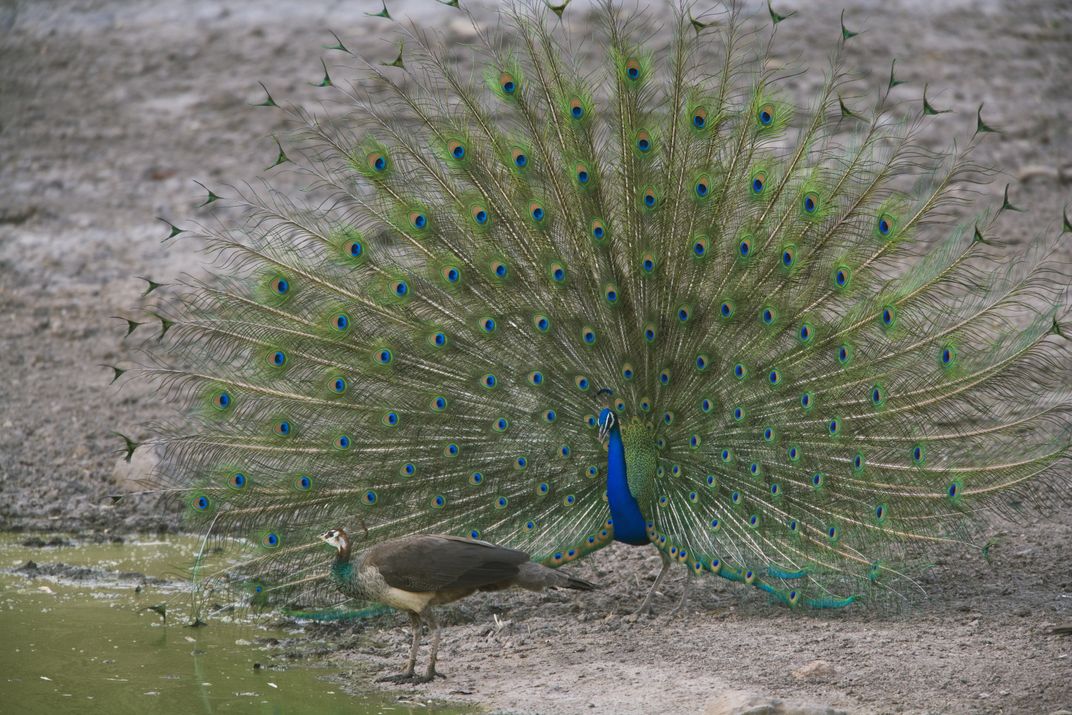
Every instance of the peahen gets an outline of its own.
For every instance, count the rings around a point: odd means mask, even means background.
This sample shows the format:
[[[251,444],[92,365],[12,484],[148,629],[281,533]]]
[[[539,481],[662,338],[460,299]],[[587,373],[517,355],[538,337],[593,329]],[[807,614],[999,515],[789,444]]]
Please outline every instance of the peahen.
[[[531,561],[528,554],[466,537],[426,534],[409,536],[378,543],[365,550],[353,554],[351,538],[343,528],[333,528],[321,535],[320,539],[335,548],[335,558],[331,568],[332,579],[343,594],[361,601],[375,601],[410,613],[413,636],[407,666],[401,674],[380,679],[395,682],[428,682],[438,675],[436,666],[441,627],[430,609],[434,606],[453,602],[479,591],[495,591],[515,587],[538,591],[547,588],[563,588],[586,591],[596,588],[593,584]],[[423,676],[416,676],[415,669],[422,621],[433,631],[428,665]]]
[[[971,149],[992,129],[978,113],[976,135],[947,154],[927,149],[916,140],[920,123],[938,121],[930,102],[898,103],[894,72],[869,110],[850,100],[841,56],[853,33],[846,28],[808,110],[786,98],[785,79],[803,71],[770,62],[767,32],[753,31],[734,8],[702,21],[686,10],[661,16],[607,6],[598,12],[600,66],[581,65],[558,7],[515,8],[495,34],[473,21],[480,75],[460,70],[437,39],[410,28],[393,63],[361,66],[361,79],[346,88],[326,72],[321,85],[351,105],[344,116],[321,116],[263,101],[298,123],[292,140],[281,142],[277,164],[301,172],[304,192],[219,190],[246,214],[202,229],[218,267],[210,280],[187,279],[159,308],[167,346],[151,371],[190,419],[159,437],[159,482],[183,495],[190,520],[208,533],[244,535],[248,551],[208,577],[249,588],[255,602],[314,602],[334,592],[318,536],[332,525],[367,524],[367,545],[427,531],[493,541],[553,567],[592,554],[613,541],[657,547],[665,565],[643,606],[672,564],[753,586],[788,606],[840,607],[866,598],[897,602],[916,587],[912,574],[934,544],[970,541],[975,514],[1007,511],[1068,492],[1070,348],[1060,323],[1069,274],[1052,256],[1057,236],[1040,236],[1015,252],[1002,239],[1016,208],[1009,198],[976,212],[977,187],[993,175],[970,160]],[[653,20],[669,23],[673,40],[657,52],[644,42]]]

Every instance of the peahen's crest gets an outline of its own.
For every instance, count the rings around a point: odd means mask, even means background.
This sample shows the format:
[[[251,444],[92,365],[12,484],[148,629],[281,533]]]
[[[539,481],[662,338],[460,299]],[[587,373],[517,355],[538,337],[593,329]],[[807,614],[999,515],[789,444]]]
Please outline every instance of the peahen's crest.
[[[162,480],[182,486],[191,523],[248,538],[249,551],[230,573],[248,581],[257,597],[325,583],[329,567],[317,535],[339,523],[370,542],[419,531],[469,535],[524,550],[554,566],[597,550],[613,539],[607,473],[622,474],[643,518],[640,534],[689,568],[757,586],[791,605],[833,606],[906,589],[899,564],[906,544],[962,538],[973,511],[1007,508],[1013,495],[1041,498],[1069,451],[1069,350],[1059,325],[1068,277],[1051,260],[1048,238],[1015,252],[1001,242],[1003,210],[968,213],[970,190],[988,175],[966,158],[977,137],[951,154],[932,153],[913,140],[927,113],[889,100],[894,76],[871,111],[846,107],[840,44],[809,107],[794,107],[780,87],[790,73],[767,61],[766,32],[749,31],[733,9],[709,23],[671,14],[672,43],[656,50],[642,41],[651,17],[608,7],[600,13],[600,67],[580,66],[562,20],[542,9],[511,13],[501,34],[475,33],[481,73],[457,69],[438,40],[409,29],[396,61],[363,67],[353,86],[326,75],[322,92],[342,93],[353,107],[341,121],[287,108],[301,129],[280,146],[279,162],[305,172],[307,195],[220,191],[246,208],[245,222],[204,231],[220,266],[211,280],[187,283],[166,321],[168,350],[183,366],[153,371],[191,407],[187,430],[163,438]]]

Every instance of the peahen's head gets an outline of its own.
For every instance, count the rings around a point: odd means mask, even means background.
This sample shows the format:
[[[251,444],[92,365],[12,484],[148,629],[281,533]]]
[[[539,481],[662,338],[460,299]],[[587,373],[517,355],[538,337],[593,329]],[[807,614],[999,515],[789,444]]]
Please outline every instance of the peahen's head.
[[[349,558],[350,552],[350,540],[349,536],[344,529],[337,527],[329,530],[320,535],[321,540],[335,548],[339,557]]]

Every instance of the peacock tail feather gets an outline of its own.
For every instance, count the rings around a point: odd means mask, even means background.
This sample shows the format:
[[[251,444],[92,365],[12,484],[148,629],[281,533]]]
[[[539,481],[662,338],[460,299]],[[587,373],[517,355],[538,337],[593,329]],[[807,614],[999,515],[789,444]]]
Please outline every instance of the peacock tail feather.
[[[915,135],[931,113],[890,101],[893,76],[870,112],[847,109],[842,37],[809,107],[794,107],[782,87],[794,71],[768,61],[770,44],[731,8],[706,25],[684,10],[655,18],[608,5],[600,11],[602,66],[581,67],[562,20],[542,7],[508,10],[504,32],[490,35],[473,19],[482,75],[458,70],[434,36],[399,26],[404,48],[388,66],[364,64],[352,86],[325,77],[323,84],[352,105],[342,120],[265,102],[299,127],[279,149],[278,164],[302,172],[307,188],[298,199],[271,188],[225,192],[246,218],[201,229],[218,264],[212,279],[186,281],[166,314],[164,364],[150,370],[171,397],[189,408],[185,427],[161,435],[160,481],[183,493],[190,523],[213,533],[246,536],[247,549],[233,565],[205,577],[231,577],[259,599],[328,587],[328,561],[316,534],[342,524],[363,544],[414,532],[467,534],[529,552],[553,566],[599,550],[615,536],[607,502],[607,454],[598,437],[602,407],[619,415],[632,493],[654,544],[691,569],[754,585],[788,605],[839,606],[867,597],[895,597],[913,586],[904,563],[915,546],[969,540],[973,515],[1065,493],[1070,440],[1069,349],[1059,324],[1068,274],[1053,258],[1054,238],[1041,236],[1018,254],[1000,241],[1008,209],[975,211],[974,188],[991,177],[969,154],[990,126],[947,154],[922,147]],[[651,20],[672,24],[672,43],[658,51],[644,42]]]

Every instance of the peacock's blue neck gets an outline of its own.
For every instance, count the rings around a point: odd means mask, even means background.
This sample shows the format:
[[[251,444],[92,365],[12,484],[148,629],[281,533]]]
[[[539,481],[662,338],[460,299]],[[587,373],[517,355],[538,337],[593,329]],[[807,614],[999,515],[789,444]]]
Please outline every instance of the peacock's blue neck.
[[[607,495],[612,517],[614,539],[628,544],[637,545],[649,544],[649,540],[646,533],[646,521],[633,494],[630,492],[627,480],[625,449],[620,430],[616,427],[610,431],[608,449]]]

